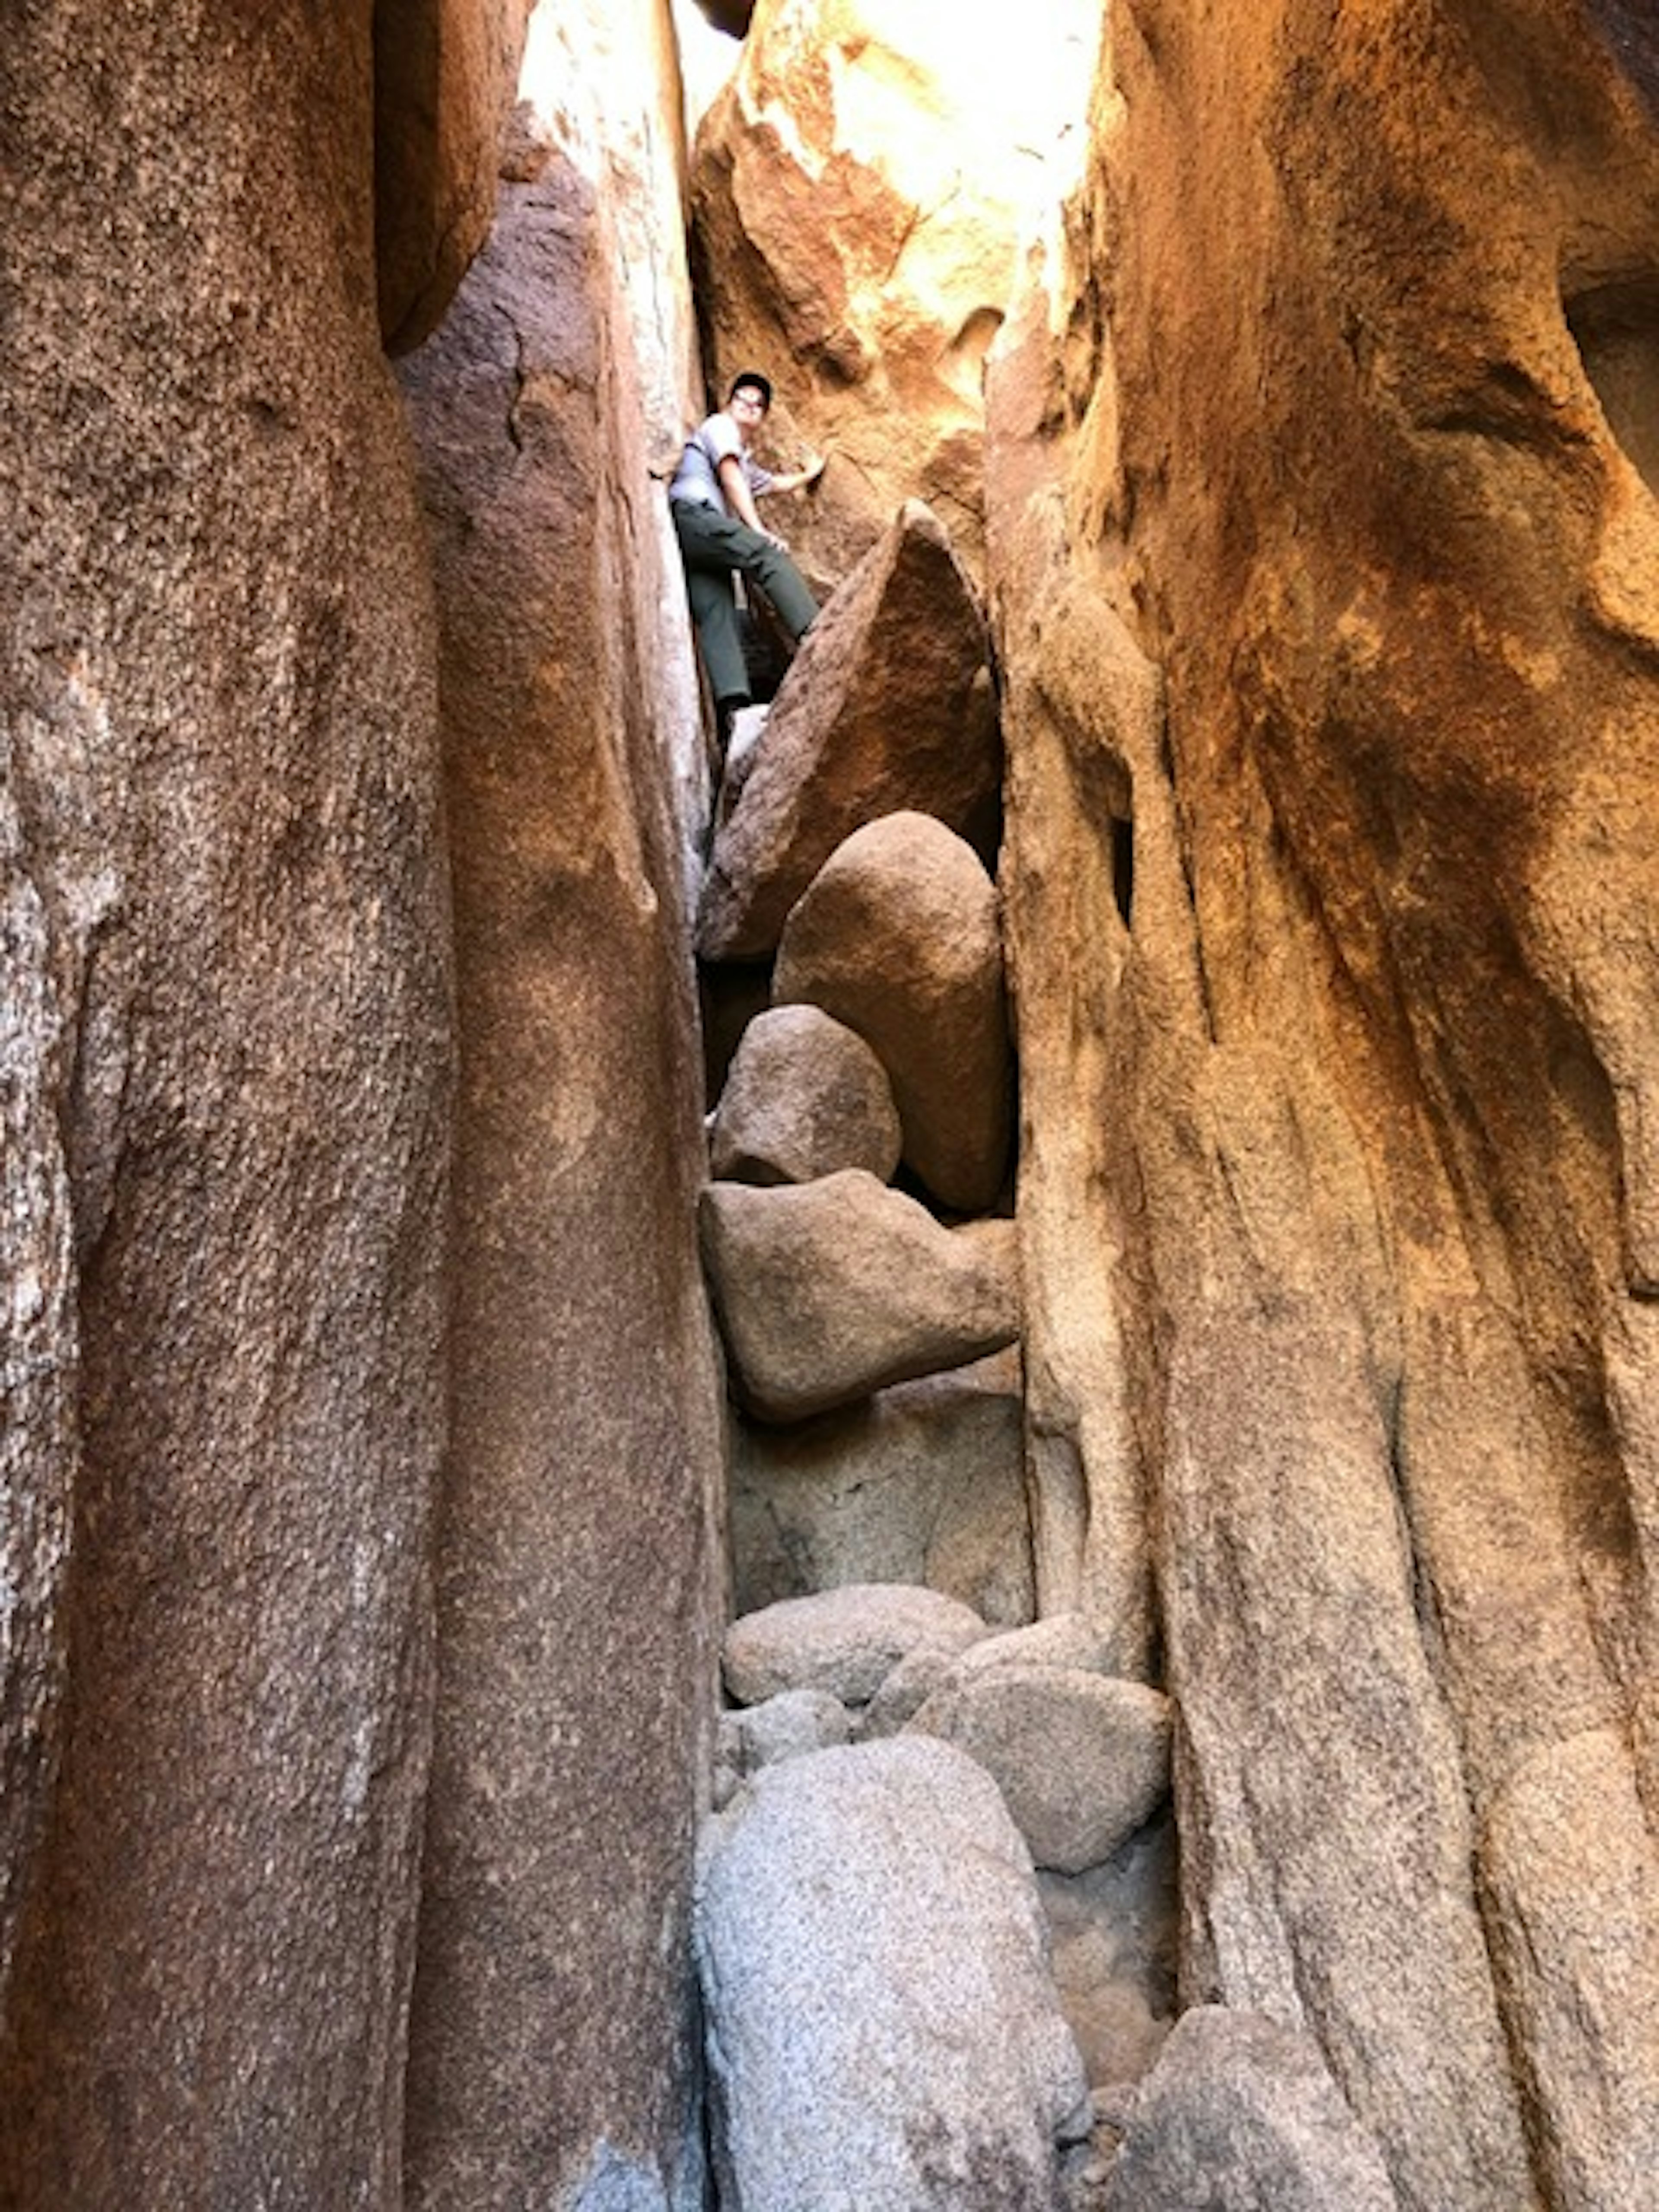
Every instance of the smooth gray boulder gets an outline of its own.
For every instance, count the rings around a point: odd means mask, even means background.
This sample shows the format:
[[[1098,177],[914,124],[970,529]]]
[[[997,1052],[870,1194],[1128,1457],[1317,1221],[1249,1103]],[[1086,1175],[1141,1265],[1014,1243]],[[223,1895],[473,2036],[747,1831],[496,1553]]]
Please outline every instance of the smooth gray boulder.
[[[732,1425],[728,1495],[736,1612],[848,1583],[894,1582],[925,1584],[969,1603],[993,1626],[1012,1628],[1030,1620],[1035,1607],[1033,1546],[1025,1482],[1021,1362],[1012,1347],[964,1368],[894,1386],[857,1403],[785,1429],[737,1419]]]
[[[1038,1866],[1073,1874],[1101,1863],[1149,1818],[1169,1790],[1170,1738],[1170,1701],[1143,1683],[1107,1679],[1083,1670],[1011,1662],[971,1673],[954,1669],[951,1680],[928,1698],[908,1725],[912,1731],[939,1735],[956,1743],[994,1775]]]
[[[1106,1675],[1114,1671],[1115,1637],[1109,1627],[1077,1611],[1054,1613],[987,1638],[957,1662],[963,1671],[977,1673],[988,1668],[1012,1664],[1064,1668]]]
[[[1200,2205],[1218,2212],[1398,2212],[1398,2199],[1376,2141],[1347,2106],[1313,2040],[1260,2015],[1206,2006],[1183,2014],[1140,2089],[1104,2198],[1102,2212],[1189,2212]]]
[[[755,1705],[721,1714],[716,1753],[732,1762],[741,1774],[749,1775],[779,1761],[848,1742],[851,1717],[840,1698],[826,1688],[802,1687],[781,1692]]]
[[[908,1585],[851,1585],[798,1599],[783,1601],[734,1621],[726,1632],[722,1654],[725,1686],[734,1701],[750,1707],[788,1692],[806,1689],[829,1692],[847,1705],[861,1705],[872,1698],[896,1663],[924,1648],[952,1656],[988,1632],[985,1622],[968,1607],[933,1591]]]
[[[1047,1967],[1045,1929],[1028,1856],[988,1776],[949,1745],[913,1738],[830,1750],[767,1769],[727,1814],[710,1824],[696,1915],[696,1950],[706,2011],[714,2159],[724,2212],[1055,2212],[1059,2145],[1086,2132],[1090,2115],[1081,2064]]]
[[[862,1169],[885,1183],[899,1164],[902,1142],[899,1118],[888,1078],[876,1054],[864,1039],[817,1006],[793,1005],[772,1008],[752,1019],[742,1036],[726,1080],[711,1131],[711,1170],[714,1178],[764,1186],[808,1182],[847,1169]]]
[[[866,824],[836,849],[788,915],[774,973],[774,1001],[815,1003],[866,1038],[890,1075],[902,1124],[904,1158],[942,1205],[963,1212],[980,1212],[996,1204],[1008,1170],[1012,1137],[1012,1063],[996,888],[973,849],[934,817],[917,812],[896,812]]]
[[[887,1384],[962,1365],[1012,1341],[1018,1334],[1018,1261],[1012,1222],[991,1219],[947,1231],[921,1205],[862,1170],[848,1170],[807,1184],[763,1189],[732,1182],[713,1184],[702,1194],[702,1254],[732,1365],[734,1389],[741,1402],[763,1419],[788,1422],[860,1399]]]

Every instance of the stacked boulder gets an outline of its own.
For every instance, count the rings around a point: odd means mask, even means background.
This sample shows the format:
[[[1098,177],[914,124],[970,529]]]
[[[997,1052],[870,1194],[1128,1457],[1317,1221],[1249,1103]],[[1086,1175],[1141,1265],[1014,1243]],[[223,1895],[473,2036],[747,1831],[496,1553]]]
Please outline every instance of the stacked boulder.
[[[1012,1060],[993,861],[999,836],[1001,758],[985,623],[973,589],[934,516],[912,501],[827,606],[781,685],[762,734],[729,777],[700,911],[699,945],[709,973],[769,963],[769,1001],[740,1033],[714,1118],[702,1240],[738,1406],[733,1507],[738,1604],[745,1609],[849,1578],[934,1584],[1006,1624],[1030,1619],[1034,1601],[1017,1362],[1019,1307],[1014,1224],[1007,1216],[1013,1126]]]
[[[1146,2072],[1173,2012],[1169,1704],[1153,1687],[1113,1678],[1103,1639],[1075,1615],[1036,1621],[1024,1479],[1018,1267],[1012,1200],[1015,1086],[994,861],[1000,768],[986,635],[974,594],[933,516],[911,504],[823,613],[787,677],[719,821],[700,923],[706,961],[770,961],[769,1001],[742,1030],[713,1116],[701,1238],[735,1400],[732,1514],[738,1618],[727,1634],[719,1768],[698,1920],[723,2204],[1082,2205],[1096,2114],[1087,2092]],[[767,2162],[783,2145],[787,2186]]]

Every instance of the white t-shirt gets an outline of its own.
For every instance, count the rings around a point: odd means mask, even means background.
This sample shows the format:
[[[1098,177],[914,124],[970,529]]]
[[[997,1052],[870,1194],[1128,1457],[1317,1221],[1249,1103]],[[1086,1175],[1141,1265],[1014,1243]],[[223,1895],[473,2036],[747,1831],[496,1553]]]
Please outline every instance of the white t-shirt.
[[[744,450],[738,424],[726,412],[718,412],[709,416],[687,441],[668,493],[672,500],[710,505],[724,512],[731,512],[720,483],[719,464],[724,459],[738,458],[751,491],[759,494],[769,489],[774,477]]]

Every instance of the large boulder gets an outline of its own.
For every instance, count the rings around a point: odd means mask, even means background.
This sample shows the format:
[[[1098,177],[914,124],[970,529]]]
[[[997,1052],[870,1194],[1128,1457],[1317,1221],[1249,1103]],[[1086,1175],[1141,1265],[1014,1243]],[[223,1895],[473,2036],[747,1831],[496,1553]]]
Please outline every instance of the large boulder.
[[[883,537],[824,609],[781,684],[753,759],[744,763],[740,797],[714,842],[699,912],[699,951],[710,961],[761,957],[775,950],[789,909],[832,852],[852,832],[875,817],[911,809],[935,816],[969,841],[988,865],[993,864],[1000,821],[1001,757],[984,622],[975,595],[938,520],[919,502],[907,501]]]
[[[779,2205],[857,2206],[860,2212],[958,2212],[969,2204],[1009,2212],[1054,2212],[1058,2143],[1087,2127],[1082,2069],[1047,1970],[1042,1920],[1026,1854],[988,1776],[949,1746],[912,1740],[827,1751],[768,1769],[713,1833],[700,1889],[696,1936],[708,2023],[715,2164],[729,2212],[769,2212]]]
[[[874,1052],[857,1034],[815,1007],[792,1005],[763,1012],[745,1028],[732,1062],[710,1131],[710,1161],[714,1178],[764,1185],[807,1182],[845,1169],[860,1168],[885,1182],[898,1165],[902,1138],[890,1082]]]
[[[1023,1401],[1018,1354],[1012,1349],[963,1368],[891,1387],[855,1404],[781,1430],[738,1419],[731,1441],[729,1505],[736,1607],[740,1611],[842,1583],[875,1581],[923,1583],[972,1605],[989,1622],[1009,1627],[1030,1620],[1033,1608],[1030,1525],[1024,1489]]]
[[[1225,2212],[1397,2212],[1398,2201],[1376,2143],[1346,2106],[1312,2040],[1261,2016],[1202,2006],[1182,2015],[1133,2101],[1133,2116],[1106,2190],[1103,2212],[1187,2212],[1200,2204]]]
[[[763,1419],[792,1421],[866,1396],[885,1385],[964,1364],[1013,1341],[1018,1332],[1018,1294],[1012,1223],[990,1220],[946,1230],[921,1204],[856,1169],[807,1183],[769,1188],[724,1182],[704,1189],[701,1209],[702,1250],[742,1402]]]
[[[815,1003],[867,1038],[890,1073],[902,1124],[905,1159],[943,1206],[971,1213],[995,1204],[1008,1171],[1012,1133],[1012,1074],[995,886],[967,843],[930,816],[905,811],[868,823],[838,846],[789,915],[774,971],[774,1000]]]
[[[1170,1787],[1170,1718],[1168,1698],[1147,1686],[1066,1667],[1007,1660],[980,1668],[957,1671],[926,1700],[908,1726],[956,1743],[994,1776],[1037,1866],[1076,1874],[1106,1859],[1156,1811]]]
[[[988,1633],[987,1625],[972,1609],[937,1592],[904,1584],[850,1585],[795,1600],[782,1601],[738,1619],[727,1629],[723,1649],[723,1674],[727,1692],[741,1705],[750,1705],[803,1689],[830,1692],[844,1705],[866,1704],[896,1663],[921,1649],[953,1656]]]

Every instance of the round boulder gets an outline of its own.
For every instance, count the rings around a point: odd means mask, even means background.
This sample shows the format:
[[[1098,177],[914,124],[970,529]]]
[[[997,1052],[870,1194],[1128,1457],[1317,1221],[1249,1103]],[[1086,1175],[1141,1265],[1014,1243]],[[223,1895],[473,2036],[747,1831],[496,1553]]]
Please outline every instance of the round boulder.
[[[774,1001],[815,1004],[861,1035],[877,1052],[890,1079],[902,1127],[904,1158],[942,1206],[963,1212],[983,1212],[996,1204],[1008,1171],[1012,1133],[1012,1064],[996,888],[970,845],[930,815],[902,811],[867,823],[839,845],[791,911],[785,925],[774,978]]]
[[[1153,1813],[1169,1789],[1170,1745],[1170,1701],[1149,1686],[1067,1668],[1008,1662],[975,1671],[962,1668],[921,1707],[909,1726],[914,1731],[939,1735],[957,1744],[994,1776],[1037,1866],[1074,1874],[1105,1860]]]
[[[805,1182],[845,1169],[860,1169],[887,1182],[902,1154],[900,1122],[890,1082],[878,1056],[862,1037],[815,1006],[787,1004],[758,1015],[745,1029],[732,1060],[711,1132],[711,1170],[715,1179],[760,1185]]]

